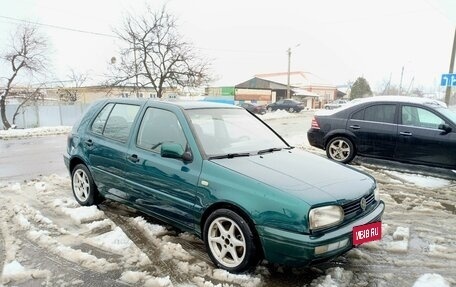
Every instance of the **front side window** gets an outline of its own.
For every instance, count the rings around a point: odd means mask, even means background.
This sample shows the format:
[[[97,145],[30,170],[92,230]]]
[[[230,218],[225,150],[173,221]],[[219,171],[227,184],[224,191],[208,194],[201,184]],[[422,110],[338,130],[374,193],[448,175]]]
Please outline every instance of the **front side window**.
[[[426,128],[438,129],[438,126],[445,123],[445,121],[435,114],[425,109],[417,107],[411,106],[403,106],[401,115],[402,119],[402,124],[412,126]]]
[[[156,108],[148,108],[141,122],[137,139],[137,146],[144,149],[156,152],[160,152],[160,146],[164,143],[176,143],[181,145],[185,149],[187,145],[187,141],[179,121],[174,113],[164,110]]]
[[[371,106],[366,108],[364,114],[364,120],[367,121],[386,123],[394,123],[395,119],[396,105],[390,104],[386,104],[382,105],[377,105]]]

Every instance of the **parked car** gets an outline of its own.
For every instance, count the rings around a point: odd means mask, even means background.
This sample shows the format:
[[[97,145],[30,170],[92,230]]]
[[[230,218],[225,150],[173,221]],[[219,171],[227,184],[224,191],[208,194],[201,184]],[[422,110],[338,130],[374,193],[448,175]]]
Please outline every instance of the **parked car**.
[[[283,99],[267,105],[266,109],[270,112],[278,110],[285,110],[291,113],[294,112],[298,112],[302,111],[305,107],[303,103],[292,99]]]
[[[337,99],[330,103],[323,105],[324,109],[329,109],[327,110],[334,109],[338,108],[348,103],[350,101],[342,99]]]
[[[77,202],[84,206],[98,204],[104,199],[118,201],[201,237],[212,260],[217,267],[233,272],[248,270],[256,265],[262,257],[270,262],[289,265],[307,265],[313,262],[330,259],[350,250],[363,230],[376,225],[377,235],[381,228],[380,220],[384,210],[384,203],[380,200],[375,179],[364,173],[292,147],[263,122],[242,108],[233,105],[205,102],[167,102],[156,100],[107,99],[94,104],[74,127],[68,138],[68,147],[63,159],[71,175],[73,192]]]
[[[242,103],[240,106],[251,112],[256,114],[260,114],[262,115],[266,113],[266,109],[264,105],[260,105],[255,103]]]
[[[438,101],[423,98],[411,97],[380,96],[360,100],[353,104],[349,104],[337,110],[317,112],[307,133],[310,145],[326,150],[327,157],[340,162],[348,163],[357,155],[380,158],[408,163],[419,164],[445,168],[456,169],[456,113],[451,111]]]

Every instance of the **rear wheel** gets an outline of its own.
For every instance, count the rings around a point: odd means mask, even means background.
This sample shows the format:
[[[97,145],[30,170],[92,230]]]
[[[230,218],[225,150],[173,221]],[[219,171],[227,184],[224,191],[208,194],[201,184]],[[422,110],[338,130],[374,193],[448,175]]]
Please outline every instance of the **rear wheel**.
[[[72,187],[75,198],[78,203],[83,206],[88,206],[100,203],[102,200],[98,193],[98,191],[88,168],[83,164],[79,164],[73,169],[72,176]]]
[[[225,269],[230,272],[241,272],[255,267],[259,258],[254,236],[248,224],[243,218],[233,211],[226,209],[220,209],[213,212],[206,221],[204,228],[204,236],[206,248],[213,263],[219,268]]]
[[[267,110],[268,112],[272,112],[273,111],[272,107],[268,107]]]
[[[352,141],[345,137],[336,137],[331,139],[326,147],[326,151],[327,157],[333,160],[343,163],[349,163],[354,158],[355,154],[355,150]]]

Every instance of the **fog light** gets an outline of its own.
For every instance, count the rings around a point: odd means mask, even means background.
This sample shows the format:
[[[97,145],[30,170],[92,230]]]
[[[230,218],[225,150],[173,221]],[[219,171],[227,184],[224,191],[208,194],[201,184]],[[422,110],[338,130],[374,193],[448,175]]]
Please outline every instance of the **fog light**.
[[[345,239],[340,241],[326,245],[318,246],[315,249],[315,254],[317,255],[329,252],[345,247],[348,243],[348,239]]]

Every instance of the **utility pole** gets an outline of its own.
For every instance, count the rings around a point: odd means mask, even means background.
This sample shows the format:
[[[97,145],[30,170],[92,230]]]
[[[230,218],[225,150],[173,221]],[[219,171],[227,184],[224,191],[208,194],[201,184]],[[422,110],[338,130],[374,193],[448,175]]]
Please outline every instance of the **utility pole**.
[[[404,66],[402,66],[401,76],[400,80],[399,91],[399,95],[401,95],[402,91],[402,86],[403,76],[404,70]]]
[[[286,96],[289,100],[290,96],[290,76],[291,58],[291,47],[287,49],[288,59],[288,64],[287,81],[287,94]],[[296,45],[295,48],[301,45],[300,44],[300,43]]]
[[[453,44],[451,57],[450,62],[449,73],[452,74],[453,72],[455,59],[456,49],[456,29],[455,27],[455,31]],[[448,106],[450,105],[451,89],[451,85],[446,86],[445,102]]]
[[[291,57],[291,48],[288,48],[287,52],[288,54],[288,64],[287,81],[287,96],[286,96],[288,100],[290,97],[290,73]]]

